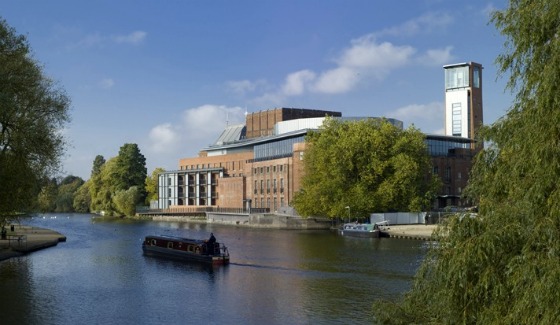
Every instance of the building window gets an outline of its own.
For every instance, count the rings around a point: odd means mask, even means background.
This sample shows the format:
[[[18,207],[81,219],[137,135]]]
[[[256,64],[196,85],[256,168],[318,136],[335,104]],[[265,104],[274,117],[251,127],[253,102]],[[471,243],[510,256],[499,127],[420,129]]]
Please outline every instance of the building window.
[[[270,173],[270,168],[268,165],[266,168],[266,172],[267,174]]]
[[[462,176],[461,172],[458,172],[457,177],[459,179],[463,178],[462,177]]]
[[[267,180],[267,193],[270,193],[270,180]]]
[[[461,126],[462,122],[461,120],[462,108],[461,103],[453,103],[452,106],[452,132],[453,136],[461,136],[462,127]]]
[[[480,88],[480,80],[481,78],[480,73],[480,69],[478,66],[474,66],[473,71],[473,87],[478,88]]]
[[[284,181],[282,177],[280,180],[280,192],[283,193],[284,191]]]

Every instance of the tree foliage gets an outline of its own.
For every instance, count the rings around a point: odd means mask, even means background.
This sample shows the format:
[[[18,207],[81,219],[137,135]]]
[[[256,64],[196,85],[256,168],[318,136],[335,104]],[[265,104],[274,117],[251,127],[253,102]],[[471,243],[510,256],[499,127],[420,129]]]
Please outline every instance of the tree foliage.
[[[101,156],[97,156],[94,161],[92,171],[92,175],[88,183],[89,190],[91,201],[90,210],[93,212],[103,212],[109,215],[125,215],[129,216],[134,215],[133,209],[130,209],[130,205],[124,204],[123,197],[129,198],[134,197],[136,200],[132,206],[134,207],[139,203],[144,202],[145,192],[145,182],[147,173],[145,165],[145,159],[136,144],[125,144],[120,148],[118,156],[112,158],[107,161]],[[129,191],[133,186],[137,195],[132,196]],[[118,193],[120,198],[115,199]]]
[[[47,181],[44,183],[38,196],[38,210],[42,212],[74,212],[74,197],[79,188],[85,183],[80,177],[70,175],[61,180],[54,178]]]
[[[147,195],[145,205],[149,205],[152,200],[158,200],[159,195],[158,194],[158,175],[161,173],[166,171],[162,168],[157,167],[159,168],[154,169],[150,177],[147,177],[145,181],[145,188]]]
[[[127,190],[121,190],[117,191],[113,197],[113,201],[115,205],[117,211],[127,216],[131,216],[135,214],[136,209],[136,205],[140,198],[141,194],[139,189],[135,185]]]
[[[302,190],[294,197],[294,206],[301,215],[323,215],[331,217],[345,216],[348,212],[346,207],[350,207],[353,216],[366,217],[372,212],[401,211],[420,211],[428,205],[436,188],[437,183],[427,178],[430,162],[423,134],[419,130],[412,128],[402,130],[385,121],[370,119],[355,121],[342,121],[334,119],[326,119],[324,125],[319,131],[310,133],[306,139],[307,146],[304,157],[304,175],[302,181]]]
[[[43,74],[42,67],[32,57],[30,47],[24,35],[17,35],[15,30],[9,26],[5,20],[0,20],[0,215],[5,217],[18,212],[26,212],[34,207],[40,188],[40,181],[57,172],[65,146],[65,141],[60,131],[69,120],[69,99],[61,88]]]
[[[496,59],[501,72],[511,75],[507,87],[517,94],[513,105],[505,117],[483,130],[483,139],[493,144],[477,155],[467,192],[479,205],[479,216],[475,218],[456,218],[440,230],[439,245],[432,249],[418,273],[412,290],[397,304],[378,302],[374,307],[380,321],[398,323],[493,324],[560,324],[560,310],[557,305],[560,300],[560,186],[557,180],[560,176],[560,93],[558,89],[560,78],[560,1],[511,0],[506,10],[494,12],[492,20],[506,38],[505,52]]]

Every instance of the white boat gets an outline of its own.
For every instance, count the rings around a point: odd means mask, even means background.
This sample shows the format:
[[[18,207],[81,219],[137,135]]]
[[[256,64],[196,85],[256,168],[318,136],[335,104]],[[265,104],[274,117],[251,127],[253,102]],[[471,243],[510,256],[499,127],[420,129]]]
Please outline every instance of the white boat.
[[[375,224],[351,223],[345,223],[340,230],[341,234],[344,236],[362,237],[373,238],[380,238],[380,232],[379,225]]]

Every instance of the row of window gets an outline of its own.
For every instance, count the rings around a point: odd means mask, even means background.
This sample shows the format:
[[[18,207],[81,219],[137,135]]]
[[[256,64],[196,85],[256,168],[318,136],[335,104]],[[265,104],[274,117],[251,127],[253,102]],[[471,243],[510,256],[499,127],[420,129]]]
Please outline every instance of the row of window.
[[[261,192],[264,190],[264,180],[260,180],[260,186],[261,187],[257,186],[259,185],[259,181],[255,179],[254,183],[254,187],[253,187],[255,191],[259,188],[260,188]],[[280,177],[279,184],[279,186],[283,192],[284,186],[284,179]],[[271,187],[271,180],[267,178],[266,183],[266,189],[269,191]],[[275,192],[278,184],[277,179],[273,179],[272,186]]]
[[[254,203],[254,207],[257,208],[268,208],[273,210],[271,211],[275,211],[279,209],[277,208],[283,207],[285,206],[285,202],[283,197],[281,197],[279,201],[278,198],[274,197],[271,201],[271,198],[267,198],[267,199],[254,197],[253,201]]]
[[[284,170],[284,165],[275,165],[273,166],[261,167],[257,167],[253,168],[253,175],[262,174],[268,174],[272,171],[274,173],[278,172],[282,173]]]
[[[194,165],[194,164],[183,166],[180,167],[181,170],[196,170],[208,168],[225,168],[229,170],[242,170],[243,162],[244,161],[233,161],[229,162],[210,163],[204,164],[198,164]]]

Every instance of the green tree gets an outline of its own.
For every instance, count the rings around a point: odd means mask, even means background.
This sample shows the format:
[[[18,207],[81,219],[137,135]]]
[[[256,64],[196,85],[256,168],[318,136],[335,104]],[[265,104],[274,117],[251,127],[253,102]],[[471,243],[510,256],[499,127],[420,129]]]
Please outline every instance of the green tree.
[[[57,202],[58,191],[58,187],[57,182],[55,178],[47,181],[45,185],[42,187],[40,192],[38,196],[38,205],[39,211],[43,212],[51,212],[55,211]]]
[[[70,102],[64,91],[44,75],[40,64],[33,59],[26,37],[18,34],[5,20],[0,20],[0,215],[2,225],[15,213],[28,211],[33,208],[40,190],[40,180],[45,179],[56,172],[60,165],[60,160],[65,148],[65,141],[60,131],[69,120],[68,110]]]
[[[558,89],[560,78],[560,1],[511,0],[507,9],[493,13],[492,21],[506,38],[504,53],[496,58],[501,74],[509,74],[508,88],[517,93],[512,106],[505,117],[483,130],[483,140],[493,143],[477,155],[467,191],[468,195],[479,203],[478,218],[456,218],[440,230],[439,245],[431,250],[418,273],[412,289],[399,304],[377,302],[374,306],[379,321],[388,323],[493,324],[560,324],[560,311],[557,304],[560,299],[560,186],[557,180],[560,176],[560,126],[560,93]]]
[[[91,200],[90,190],[89,188],[92,181],[88,180],[75,192],[73,204],[73,208],[75,212],[84,213],[90,212]]]
[[[145,183],[145,187],[147,195],[145,205],[149,205],[152,200],[158,200],[158,175],[166,171],[162,168],[157,167],[152,173],[151,176],[146,178]]]
[[[136,209],[136,205],[140,198],[141,194],[139,189],[135,185],[127,190],[120,190],[115,193],[113,197],[113,201],[117,212],[123,215],[128,216],[134,216]]]
[[[84,180],[79,177],[71,175],[64,178],[60,183],[58,187],[55,212],[74,212],[74,208],[73,205],[75,196],[80,187],[84,184]]]
[[[350,207],[354,216],[364,218],[372,212],[401,211],[420,211],[428,206],[438,183],[427,178],[430,162],[423,134],[419,130],[412,128],[402,130],[384,120],[368,119],[357,121],[342,121],[335,119],[327,119],[319,131],[310,133],[306,139],[307,146],[304,157],[304,176],[302,180],[302,190],[294,197],[294,205],[298,212],[304,216],[315,215],[323,215],[331,217],[344,216],[348,213],[346,207]]]
[[[101,155],[97,155],[94,160],[91,175],[89,182],[88,187],[90,194],[90,211],[94,212],[98,212],[103,211],[103,203],[102,199],[103,195],[100,194],[103,186],[101,175],[102,169],[106,162],[105,158]]]
[[[127,190],[133,186],[137,187],[140,193],[142,200],[145,198],[145,181],[147,176],[146,161],[145,157],[141,153],[137,144],[126,143],[120,148],[116,163],[114,186],[114,190]]]

